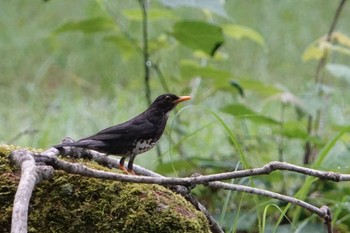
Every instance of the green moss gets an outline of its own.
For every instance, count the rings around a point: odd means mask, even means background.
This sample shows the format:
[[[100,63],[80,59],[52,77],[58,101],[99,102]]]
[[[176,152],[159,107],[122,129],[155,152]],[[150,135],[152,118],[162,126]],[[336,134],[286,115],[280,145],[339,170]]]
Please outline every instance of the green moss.
[[[53,179],[44,181],[36,187],[31,200],[29,215],[29,232],[145,232],[209,232],[208,224],[203,214],[197,210],[181,196],[159,185],[136,184],[97,179],[68,174],[62,171],[56,171]],[[8,162],[8,156],[11,150],[6,146],[0,146],[0,152],[1,166],[4,165],[4,172],[0,174],[0,229],[4,229],[4,232],[9,232],[10,228],[11,209],[19,177],[11,171]],[[84,161],[78,161],[86,163],[89,167],[102,168],[95,163]]]
[[[8,157],[12,150],[19,148],[15,146],[5,145],[0,145],[0,229],[5,229],[8,233],[10,229],[12,209],[12,205],[19,181],[19,177],[13,173],[9,165],[9,159]]]

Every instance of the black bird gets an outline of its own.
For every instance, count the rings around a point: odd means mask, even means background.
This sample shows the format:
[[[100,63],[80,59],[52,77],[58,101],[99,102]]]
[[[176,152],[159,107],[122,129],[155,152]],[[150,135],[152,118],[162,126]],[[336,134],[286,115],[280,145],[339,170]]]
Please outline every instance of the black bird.
[[[191,96],[181,96],[179,97],[173,94],[164,94],[157,97],[147,110],[128,121],[102,130],[91,136],[83,138],[75,142],[58,144],[53,146],[58,149],[65,147],[76,147],[94,150],[109,155],[118,155],[122,157],[119,163],[120,169],[127,173],[133,173],[133,163],[136,156],[153,148],[157,143],[164,131],[168,118],[169,112],[179,103],[191,99]],[[124,166],[124,161],[129,156],[128,169],[126,170]]]

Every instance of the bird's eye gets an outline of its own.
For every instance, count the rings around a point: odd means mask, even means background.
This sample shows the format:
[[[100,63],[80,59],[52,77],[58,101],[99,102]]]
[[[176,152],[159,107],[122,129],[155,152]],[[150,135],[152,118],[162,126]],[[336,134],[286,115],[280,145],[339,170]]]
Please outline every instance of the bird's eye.
[[[166,96],[165,99],[167,102],[171,102],[172,100],[173,99],[169,96]]]

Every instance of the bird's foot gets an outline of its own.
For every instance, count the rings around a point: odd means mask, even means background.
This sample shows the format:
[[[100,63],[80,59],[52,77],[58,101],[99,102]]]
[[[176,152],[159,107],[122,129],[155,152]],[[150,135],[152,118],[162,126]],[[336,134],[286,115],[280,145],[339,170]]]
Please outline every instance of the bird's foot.
[[[136,175],[133,170],[126,169],[123,165],[119,165],[120,170],[122,170],[125,174],[129,174]]]
[[[127,171],[128,173],[134,175],[138,175],[136,174],[135,174],[133,170],[129,170],[129,168]]]
[[[119,164],[119,169],[123,171],[125,174],[129,174],[129,173],[126,168],[122,165]]]

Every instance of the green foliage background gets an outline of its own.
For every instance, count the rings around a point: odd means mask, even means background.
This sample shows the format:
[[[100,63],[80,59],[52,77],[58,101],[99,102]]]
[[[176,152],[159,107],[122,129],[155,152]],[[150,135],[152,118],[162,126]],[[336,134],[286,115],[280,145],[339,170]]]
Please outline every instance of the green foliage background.
[[[217,1],[198,1],[192,6],[175,6],[174,1],[150,1],[149,10],[149,44],[151,60],[157,69],[151,68],[151,98],[168,91],[178,94],[193,94],[193,101],[178,107],[178,113],[171,116],[166,135],[160,142],[161,161],[154,150],[136,158],[136,163],[166,175],[188,175],[194,172],[211,173],[237,169],[237,167],[254,167],[261,166],[270,161],[282,159],[290,163],[303,164],[305,143],[309,141],[324,156],[316,158],[315,168],[348,173],[350,160],[348,143],[349,101],[349,35],[350,9],[346,4],[338,22],[333,47],[318,40],[328,32],[339,1],[318,0],[302,1],[227,1],[223,6]],[[3,1],[0,16],[0,142],[44,148],[57,143],[64,137],[81,138],[108,126],[127,120],[146,108],[142,52],[142,15],[137,1],[61,1]],[[258,229],[261,233],[262,212],[268,208],[267,226],[272,229],[278,227],[278,232],[310,228],[323,229],[319,219],[296,208],[289,209],[288,214],[293,224],[284,219],[281,227],[276,222],[281,212],[270,207],[273,202],[283,209],[285,204],[258,197],[253,203],[251,196],[214,190],[196,190],[197,194],[227,229],[253,232]],[[311,182],[309,187],[303,186],[306,178],[293,174],[275,173],[267,177],[254,177],[254,186],[291,195],[306,193],[302,198],[318,206],[327,204],[334,208],[334,219],[339,229],[345,232],[349,229],[348,190],[347,185],[317,181]],[[322,70],[323,78],[315,82],[316,66],[326,51],[328,55],[327,66]],[[316,117],[319,112],[321,119],[314,134],[307,131],[308,116]],[[233,145],[232,138],[240,144],[241,155]],[[197,1],[175,1],[183,4]],[[333,144],[326,144],[338,135]],[[249,181],[242,180],[232,182],[245,183]]]

